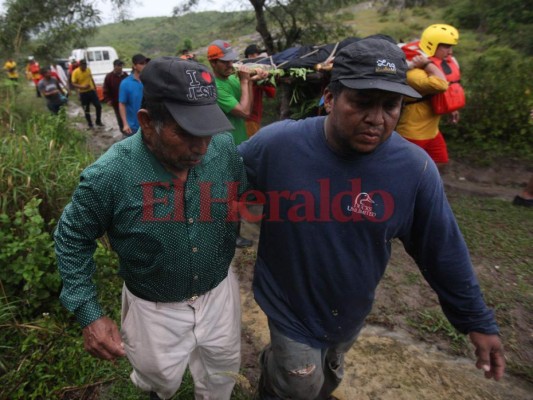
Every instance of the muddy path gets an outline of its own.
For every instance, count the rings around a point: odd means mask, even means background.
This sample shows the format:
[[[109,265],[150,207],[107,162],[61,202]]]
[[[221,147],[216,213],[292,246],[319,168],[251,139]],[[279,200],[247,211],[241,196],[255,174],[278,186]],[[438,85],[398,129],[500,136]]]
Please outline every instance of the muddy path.
[[[347,355],[345,362],[345,377],[335,395],[344,400],[533,400],[533,384],[507,374],[501,382],[489,381],[483,377],[483,373],[475,368],[474,357],[456,357],[436,346],[417,340],[405,330],[396,326],[392,329],[367,324],[356,344]],[[259,234],[259,225],[244,222],[243,227],[243,236],[254,239],[254,248],[237,250],[234,262],[240,276],[243,330],[242,338],[243,350],[242,370],[251,386],[255,387],[259,373],[257,361],[260,350],[270,341],[266,318],[255,302],[251,290],[251,280],[253,273],[253,266]],[[452,160],[449,170],[442,176],[447,189],[484,196],[501,198],[510,201],[532,172],[524,167],[501,165],[497,168],[476,169]],[[105,127],[87,131],[89,147],[98,155],[121,138],[113,112],[109,107],[104,107],[103,120]],[[86,126],[81,108],[72,104],[69,108],[69,115],[76,118],[78,127],[84,130]],[[411,262],[398,245],[394,250],[392,261],[396,266]]]
[[[366,325],[354,347],[348,352],[345,362],[345,377],[334,395],[344,400],[533,400],[533,385],[514,377],[507,375],[499,382],[485,379],[482,372],[475,367],[473,358],[455,357],[433,345],[415,339],[407,332],[395,326],[393,330],[380,326]],[[269,341],[268,328],[265,315],[254,301],[251,291],[251,282],[255,249],[239,249],[235,260],[237,265],[241,284],[241,294],[243,333],[243,367],[247,378],[254,387],[258,377],[257,359],[259,352]],[[257,242],[259,234],[258,225],[244,223],[243,234]],[[400,254],[394,261],[406,259],[407,254]],[[393,250],[397,253],[402,250],[398,247]]]

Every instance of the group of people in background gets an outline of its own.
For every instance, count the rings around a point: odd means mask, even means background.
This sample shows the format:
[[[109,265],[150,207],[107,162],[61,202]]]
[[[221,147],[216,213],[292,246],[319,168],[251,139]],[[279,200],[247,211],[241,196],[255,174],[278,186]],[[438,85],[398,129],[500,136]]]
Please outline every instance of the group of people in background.
[[[113,108],[119,128],[124,137],[130,136],[136,133],[139,128],[139,124],[136,113],[140,110],[143,98],[143,85],[140,79],[140,74],[150,59],[141,54],[135,54],[132,58],[132,71],[129,75],[123,71],[124,62],[119,59],[113,61],[113,71],[109,72],[105,77],[103,85],[103,101]]]

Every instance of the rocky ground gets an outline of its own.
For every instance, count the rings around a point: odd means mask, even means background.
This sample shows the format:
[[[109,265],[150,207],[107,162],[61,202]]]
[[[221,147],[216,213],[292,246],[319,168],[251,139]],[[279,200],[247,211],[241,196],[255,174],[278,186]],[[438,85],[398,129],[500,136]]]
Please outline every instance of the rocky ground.
[[[359,340],[346,357],[345,377],[341,386],[336,393],[339,398],[349,400],[533,400],[533,385],[517,378],[506,375],[501,382],[487,381],[481,372],[475,368],[473,358],[454,357],[439,347],[416,340],[406,331],[396,328],[392,330],[383,327],[368,325],[363,330]],[[269,340],[266,318],[255,302],[250,290],[254,259],[259,233],[259,225],[244,223],[242,235],[254,239],[255,247],[237,251],[235,262],[241,279],[241,294],[243,310],[243,367],[244,375],[253,388],[258,377],[257,357],[260,350]],[[443,177],[446,190],[499,198],[509,201],[519,192],[533,171],[524,166],[511,163],[489,168],[476,168],[453,160]],[[114,115],[107,106],[103,116],[105,127],[88,131],[90,147],[99,154],[121,138]],[[392,263],[398,265],[411,262],[399,246],[395,246]],[[86,127],[80,107],[70,105],[69,114],[76,118],[78,126],[82,128]]]

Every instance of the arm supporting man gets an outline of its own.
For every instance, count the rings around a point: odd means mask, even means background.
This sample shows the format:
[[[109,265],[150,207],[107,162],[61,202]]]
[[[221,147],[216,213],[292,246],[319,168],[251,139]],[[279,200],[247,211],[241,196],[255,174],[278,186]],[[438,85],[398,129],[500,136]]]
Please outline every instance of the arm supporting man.
[[[241,97],[239,103],[229,112],[234,116],[245,119],[250,116],[253,101],[252,90],[252,81],[250,77],[250,70],[245,66],[243,65],[239,67],[238,72],[239,79],[241,86]]]

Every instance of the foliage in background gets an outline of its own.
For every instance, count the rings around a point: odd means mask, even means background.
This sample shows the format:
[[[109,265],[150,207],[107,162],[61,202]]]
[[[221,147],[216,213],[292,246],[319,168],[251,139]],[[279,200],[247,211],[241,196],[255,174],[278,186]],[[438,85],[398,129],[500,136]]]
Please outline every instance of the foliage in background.
[[[78,181],[81,170],[95,158],[88,151],[81,133],[71,128],[64,112],[58,116],[51,115],[44,107],[44,100],[38,99],[42,108],[31,107],[35,98],[33,88],[27,86],[19,87],[16,95],[9,85],[0,90],[7,94],[0,102],[0,215],[0,262],[3,266],[0,270],[0,280],[3,284],[6,295],[11,299],[23,299],[23,316],[33,315],[57,296],[60,285],[51,235],[55,223]],[[23,109],[24,113],[18,114],[18,109]]]
[[[493,47],[482,53],[478,53],[468,58],[468,62],[462,63],[463,67],[462,76],[467,98],[467,105],[461,111],[461,119],[459,124],[455,125],[446,124],[447,118],[443,118],[443,132],[456,143],[457,147],[469,152],[474,148],[478,151],[488,155],[497,156],[504,154],[513,154],[517,157],[533,159],[533,121],[530,116],[533,108],[533,83],[531,79],[531,65],[533,61],[533,57],[526,57],[508,47]]]
[[[459,0],[454,2],[445,12],[449,17],[451,22],[464,29],[472,30],[484,35],[492,35],[493,40],[503,45],[507,45],[522,52],[527,55],[533,56],[533,42],[531,39],[533,36],[533,8],[530,0],[508,0],[504,1],[496,0]]]
[[[342,19],[336,15],[335,10],[360,1],[356,0],[251,0],[243,1],[244,5],[251,5],[255,22],[255,29],[261,36],[264,48],[270,54],[298,45],[324,43],[337,38],[345,37],[350,35],[350,28],[342,23]],[[174,9],[174,15],[182,15],[194,9],[198,4],[200,0],[183,0]],[[254,23],[250,20],[249,24]]]
[[[76,47],[84,46],[88,37],[93,34],[101,21],[96,2],[89,0],[50,0],[37,2],[30,0],[6,0],[4,4],[6,10],[5,14],[0,15],[0,50],[17,58],[23,49],[29,55],[34,55],[38,60],[49,61],[57,57],[71,46]],[[130,0],[108,0],[120,9],[128,4]]]
[[[14,215],[15,211],[23,209],[25,204],[35,196],[42,200],[40,208],[46,222],[56,219],[72,193],[72,189],[78,181],[81,170],[95,158],[87,149],[84,136],[78,131],[71,128],[64,111],[57,117],[48,112],[27,115],[23,118],[17,115],[17,109],[24,109],[26,114],[36,109],[23,102],[21,96],[14,96],[2,102],[0,108],[10,111],[3,114],[1,123],[7,128],[0,131],[0,211],[9,215]],[[38,99],[43,110],[44,100]],[[26,86],[25,93],[33,90]]]
[[[7,297],[5,292],[0,302],[0,342],[5,345],[0,360],[0,378],[3,382],[0,388],[0,399],[57,399],[67,395],[72,397],[64,398],[91,398],[85,397],[103,384],[127,378],[128,365],[126,360],[121,360],[116,367],[108,362],[95,359],[83,350],[83,341],[79,327],[72,316],[59,306],[57,294],[49,295],[47,308],[41,309],[41,313],[29,318],[26,311],[32,307],[24,299],[14,302],[13,297]],[[103,245],[99,244],[95,257],[99,266],[97,280],[103,289],[100,298],[110,316],[116,318],[120,308],[120,290],[122,283],[116,276],[117,265],[116,256]],[[57,270],[49,273],[58,277]],[[35,301],[34,296],[29,296],[30,302]],[[48,236],[48,243],[54,244]]]
[[[20,298],[22,302],[21,312],[28,316],[33,316],[47,304],[54,303],[60,288],[60,279],[56,268],[53,242],[49,232],[53,222],[46,223],[40,214],[38,206],[41,200],[33,197],[25,205],[23,210],[16,211],[14,217],[0,212],[0,264],[4,266],[0,270],[0,281],[3,285],[4,295],[8,298]]]
[[[118,51],[120,58],[131,61],[131,56],[137,53],[141,53],[152,58],[165,55],[177,55],[182,47],[187,48],[189,43],[194,43],[196,47],[206,46],[212,41],[218,38],[232,41],[234,37],[253,33],[253,26],[248,25],[249,13],[241,12],[222,13],[214,11],[194,13],[179,17],[161,17],[143,18],[125,22],[109,24],[99,28],[97,33],[87,41],[89,46],[106,45],[113,46]],[[198,54],[205,57],[205,54]]]

